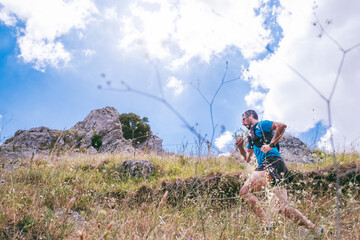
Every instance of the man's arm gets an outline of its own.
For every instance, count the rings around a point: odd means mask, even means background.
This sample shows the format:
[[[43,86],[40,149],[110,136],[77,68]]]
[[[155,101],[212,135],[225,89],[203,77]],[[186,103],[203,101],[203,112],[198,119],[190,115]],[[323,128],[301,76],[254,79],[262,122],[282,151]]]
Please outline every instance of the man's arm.
[[[253,149],[247,149],[248,155],[247,159],[244,160],[248,163],[251,161],[251,157],[252,157],[254,153]]]
[[[271,141],[275,146],[283,135],[287,126],[286,124],[278,122],[273,122],[272,127],[271,125],[271,130],[274,131],[275,131],[275,133]]]
[[[244,138],[240,137],[238,139],[237,137],[235,144],[238,148],[240,151],[240,152],[244,159],[247,163],[250,162],[251,158],[253,154],[253,149],[247,149],[248,154],[247,155],[243,146],[244,140]]]
[[[281,137],[282,137],[284,133],[287,126],[286,124],[278,122],[273,122],[272,127],[271,125],[271,130],[274,131],[275,131],[275,133],[269,145],[263,145],[261,149],[262,152],[266,153],[273,149],[272,148],[271,146],[270,148],[270,144],[271,144],[276,145]]]

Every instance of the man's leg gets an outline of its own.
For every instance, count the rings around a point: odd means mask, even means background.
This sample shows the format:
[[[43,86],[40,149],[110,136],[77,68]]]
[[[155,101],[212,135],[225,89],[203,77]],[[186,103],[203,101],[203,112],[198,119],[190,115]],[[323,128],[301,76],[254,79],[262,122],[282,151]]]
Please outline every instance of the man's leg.
[[[240,193],[241,197],[249,202],[250,206],[255,213],[256,214],[261,218],[261,220],[267,224],[269,224],[269,220],[264,210],[261,206],[257,197],[253,194],[250,192],[256,192],[264,189],[266,186],[268,182],[268,175],[266,170],[262,171],[254,171],[247,180],[242,188],[241,187]]]
[[[275,202],[276,200],[275,206],[280,213],[284,213],[286,217],[290,218],[296,222],[300,225],[304,226],[309,229],[314,230],[315,230],[315,225],[301,213],[301,212],[294,208],[289,205],[288,197],[287,195],[287,191],[285,187],[279,186],[281,187],[274,187],[273,191],[275,196]]]

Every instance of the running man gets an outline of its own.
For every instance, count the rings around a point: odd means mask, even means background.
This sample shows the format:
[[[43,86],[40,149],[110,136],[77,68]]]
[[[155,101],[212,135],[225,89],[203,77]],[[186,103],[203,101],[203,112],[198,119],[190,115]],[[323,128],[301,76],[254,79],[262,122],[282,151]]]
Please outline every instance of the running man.
[[[282,123],[265,120],[259,122],[257,113],[253,110],[247,110],[242,116],[242,123],[246,128],[250,130],[251,136],[248,137],[249,144],[248,144],[246,153],[243,146],[244,140],[245,139],[240,137],[236,139],[236,145],[239,149],[246,162],[249,163],[254,153],[257,159],[258,166],[251,174],[240,191],[240,194],[242,198],[249,202],[251,208],[260,219],[268,226],[270,226],[270,221],[264,210],[261,206],[257,197],[251,193],[263,190],[268,184],[272,184],[274,187],[272,189],[275,198],[274,207],[279,213],[283,213],[287,217],[310,230],[315,231],[315,225],[299,211],[289,205],[286,188],[282,184],[288,173],[288,170],[279,152],[278,142],[284,133],[287,126]]]

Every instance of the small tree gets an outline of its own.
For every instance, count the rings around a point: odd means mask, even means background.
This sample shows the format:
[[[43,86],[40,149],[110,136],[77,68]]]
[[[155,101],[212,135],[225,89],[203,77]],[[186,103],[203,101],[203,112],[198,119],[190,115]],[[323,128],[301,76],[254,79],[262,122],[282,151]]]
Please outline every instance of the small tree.
[[[150,131],[150,127],[148,123],[149,122],[147,117],[143,117],[142,120],[137,114],[131,113],[125,114],[125,113],[120,115],[119,119],[122,125],[122,129],[124,138],[127,139],[136,139],[134,146],[137,142],[141,143],[145,141]]]

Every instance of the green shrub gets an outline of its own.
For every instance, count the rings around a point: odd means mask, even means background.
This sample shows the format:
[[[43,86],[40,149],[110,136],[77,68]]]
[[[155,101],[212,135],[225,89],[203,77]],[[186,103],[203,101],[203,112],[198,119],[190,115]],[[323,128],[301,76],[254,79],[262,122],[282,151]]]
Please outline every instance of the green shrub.
[[[94,148],[98,151],[99,151],[99,150],[102,145],[102,137],[98,135],[95,133],[92,138],[92,142],[91,143]]]
[[[148,119],[147,117],[143,117],[142,119],[137,115],[133,113],[128,113],[130,114],[121,114],[119,118],[120,122],[121,122],[122,126],[123,135],[125,139],[135,139],[134,144],[138,143],[137,142],[141,143],[145,141],[150,131],[150,127],[148,123]]]

